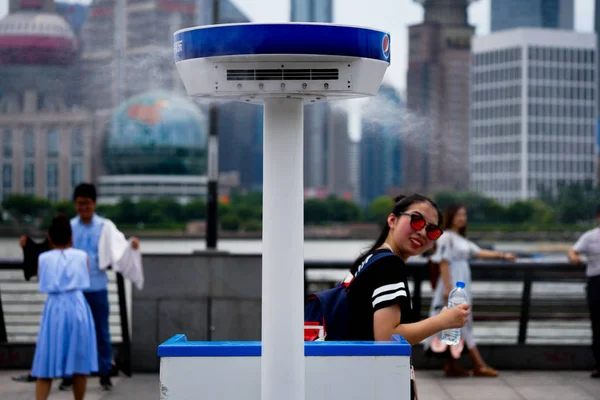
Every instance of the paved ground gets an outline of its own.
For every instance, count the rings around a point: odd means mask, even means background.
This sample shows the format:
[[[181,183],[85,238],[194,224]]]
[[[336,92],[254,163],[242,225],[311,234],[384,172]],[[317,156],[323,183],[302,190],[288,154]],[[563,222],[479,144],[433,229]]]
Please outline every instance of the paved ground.
[[[106,399],[117,400],[159,400],[159,379],[158,374],[135,374],[132,378],[122,377],[113,378],[114,389],[110,392],[106,392],[102,391],[99,385],[99,379],[93,377],[88,380],[88,389],[85,398],[87,400],[102,400]],[[26,383],[14,382],[10,377],[26,373],[26,371],[0,371],[0,400],[35,400],[35,383]],[[63,392],[58,390],[59,380],[55,380],[49,400],[73,400],[72,392]]]
[[[562,371],[558,372],[540,371],[501,371],[499,378],[444,378],[442,372],[432,371],[417,371],[417,383],[420,400],[477,400],[482,399],[491,400],[600,400],[600,379],[591,379],[588,373],[581,371]]]
[[[556,372],[538,371],[502,371],[499,378],[460,378],[452,379],[444,378],[441,372],[433,371],[417,371],[417,378],[420,400],[571,400],[600,400],[600,379],[590,379],[588,373],[567,371]],[[158,374],[136,374],[131,378],[115,378],[113,392],[101,392],[97,378],[90,378],[86,400],[158,400]],[[23,373],[23,371],[0,371],[0,400],[33,400],[35,383],[19,383],[11,381],[11,376]],[[70,392],[61,392],[57,390],[58,380],[49,399],[54,400],[69,400],[73,397]]]

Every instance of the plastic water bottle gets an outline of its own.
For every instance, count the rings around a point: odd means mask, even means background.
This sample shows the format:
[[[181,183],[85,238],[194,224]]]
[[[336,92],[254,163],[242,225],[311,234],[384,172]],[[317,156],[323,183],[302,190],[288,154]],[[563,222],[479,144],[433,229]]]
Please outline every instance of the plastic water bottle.
[[[468,301],[468,295],[465,289],[465,282],[458,281],[455,288],[451,291],[448,297],[448,309],[460,304],[467,303]],[[443,330],[442,335],[442,342],[448,345],[455,345],[459,343],[461,334],[461,328],[454,328],[450,329]]]

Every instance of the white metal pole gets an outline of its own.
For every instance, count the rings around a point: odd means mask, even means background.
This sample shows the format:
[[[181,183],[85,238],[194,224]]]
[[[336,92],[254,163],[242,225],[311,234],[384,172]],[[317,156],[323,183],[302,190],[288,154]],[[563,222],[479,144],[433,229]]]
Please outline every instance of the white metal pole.
[[[294,98],[271,98],[264,101],[263,170],[263,243],[262,268],[262,346],[261,369],[261,400],[305,400],[305,384],[303,322],[303,262],[303,234],[304,230],[303,195],[303,100]]]

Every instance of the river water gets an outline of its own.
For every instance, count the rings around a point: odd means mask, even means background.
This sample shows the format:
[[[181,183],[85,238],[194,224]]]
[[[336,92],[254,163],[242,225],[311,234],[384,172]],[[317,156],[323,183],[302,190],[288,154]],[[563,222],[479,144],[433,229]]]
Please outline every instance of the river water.
[[[351,261],[371,245],[371,241],[354,239],[318,240],[311,239],[304,242],[304,255],[306,261]],[[197,251],[202,251],[206,248],[204,239],[172,238],[142,238],[141,243],[142,254],[190,254]],[[549,257],[566,260],[566,252],[571,243],[557,242],[543,242],[496,242],[491,244],[495,250],[535,254]],[[218,241],[218,250],[229,252],[235,254],[262,254],[262,241],[258,239],[223,239]],[[22,259],[22,252],[18,245],[18,239],[0,238],[0,259]]]

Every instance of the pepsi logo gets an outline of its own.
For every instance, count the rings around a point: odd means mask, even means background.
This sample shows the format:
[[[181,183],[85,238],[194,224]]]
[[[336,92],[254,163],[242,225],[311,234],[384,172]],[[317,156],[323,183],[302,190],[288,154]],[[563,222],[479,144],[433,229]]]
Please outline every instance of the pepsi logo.
[[[390,54],[390,38],[388,34],[384,35],[382,42],[382,48],[383,54],[386,59],[389,58]]]

